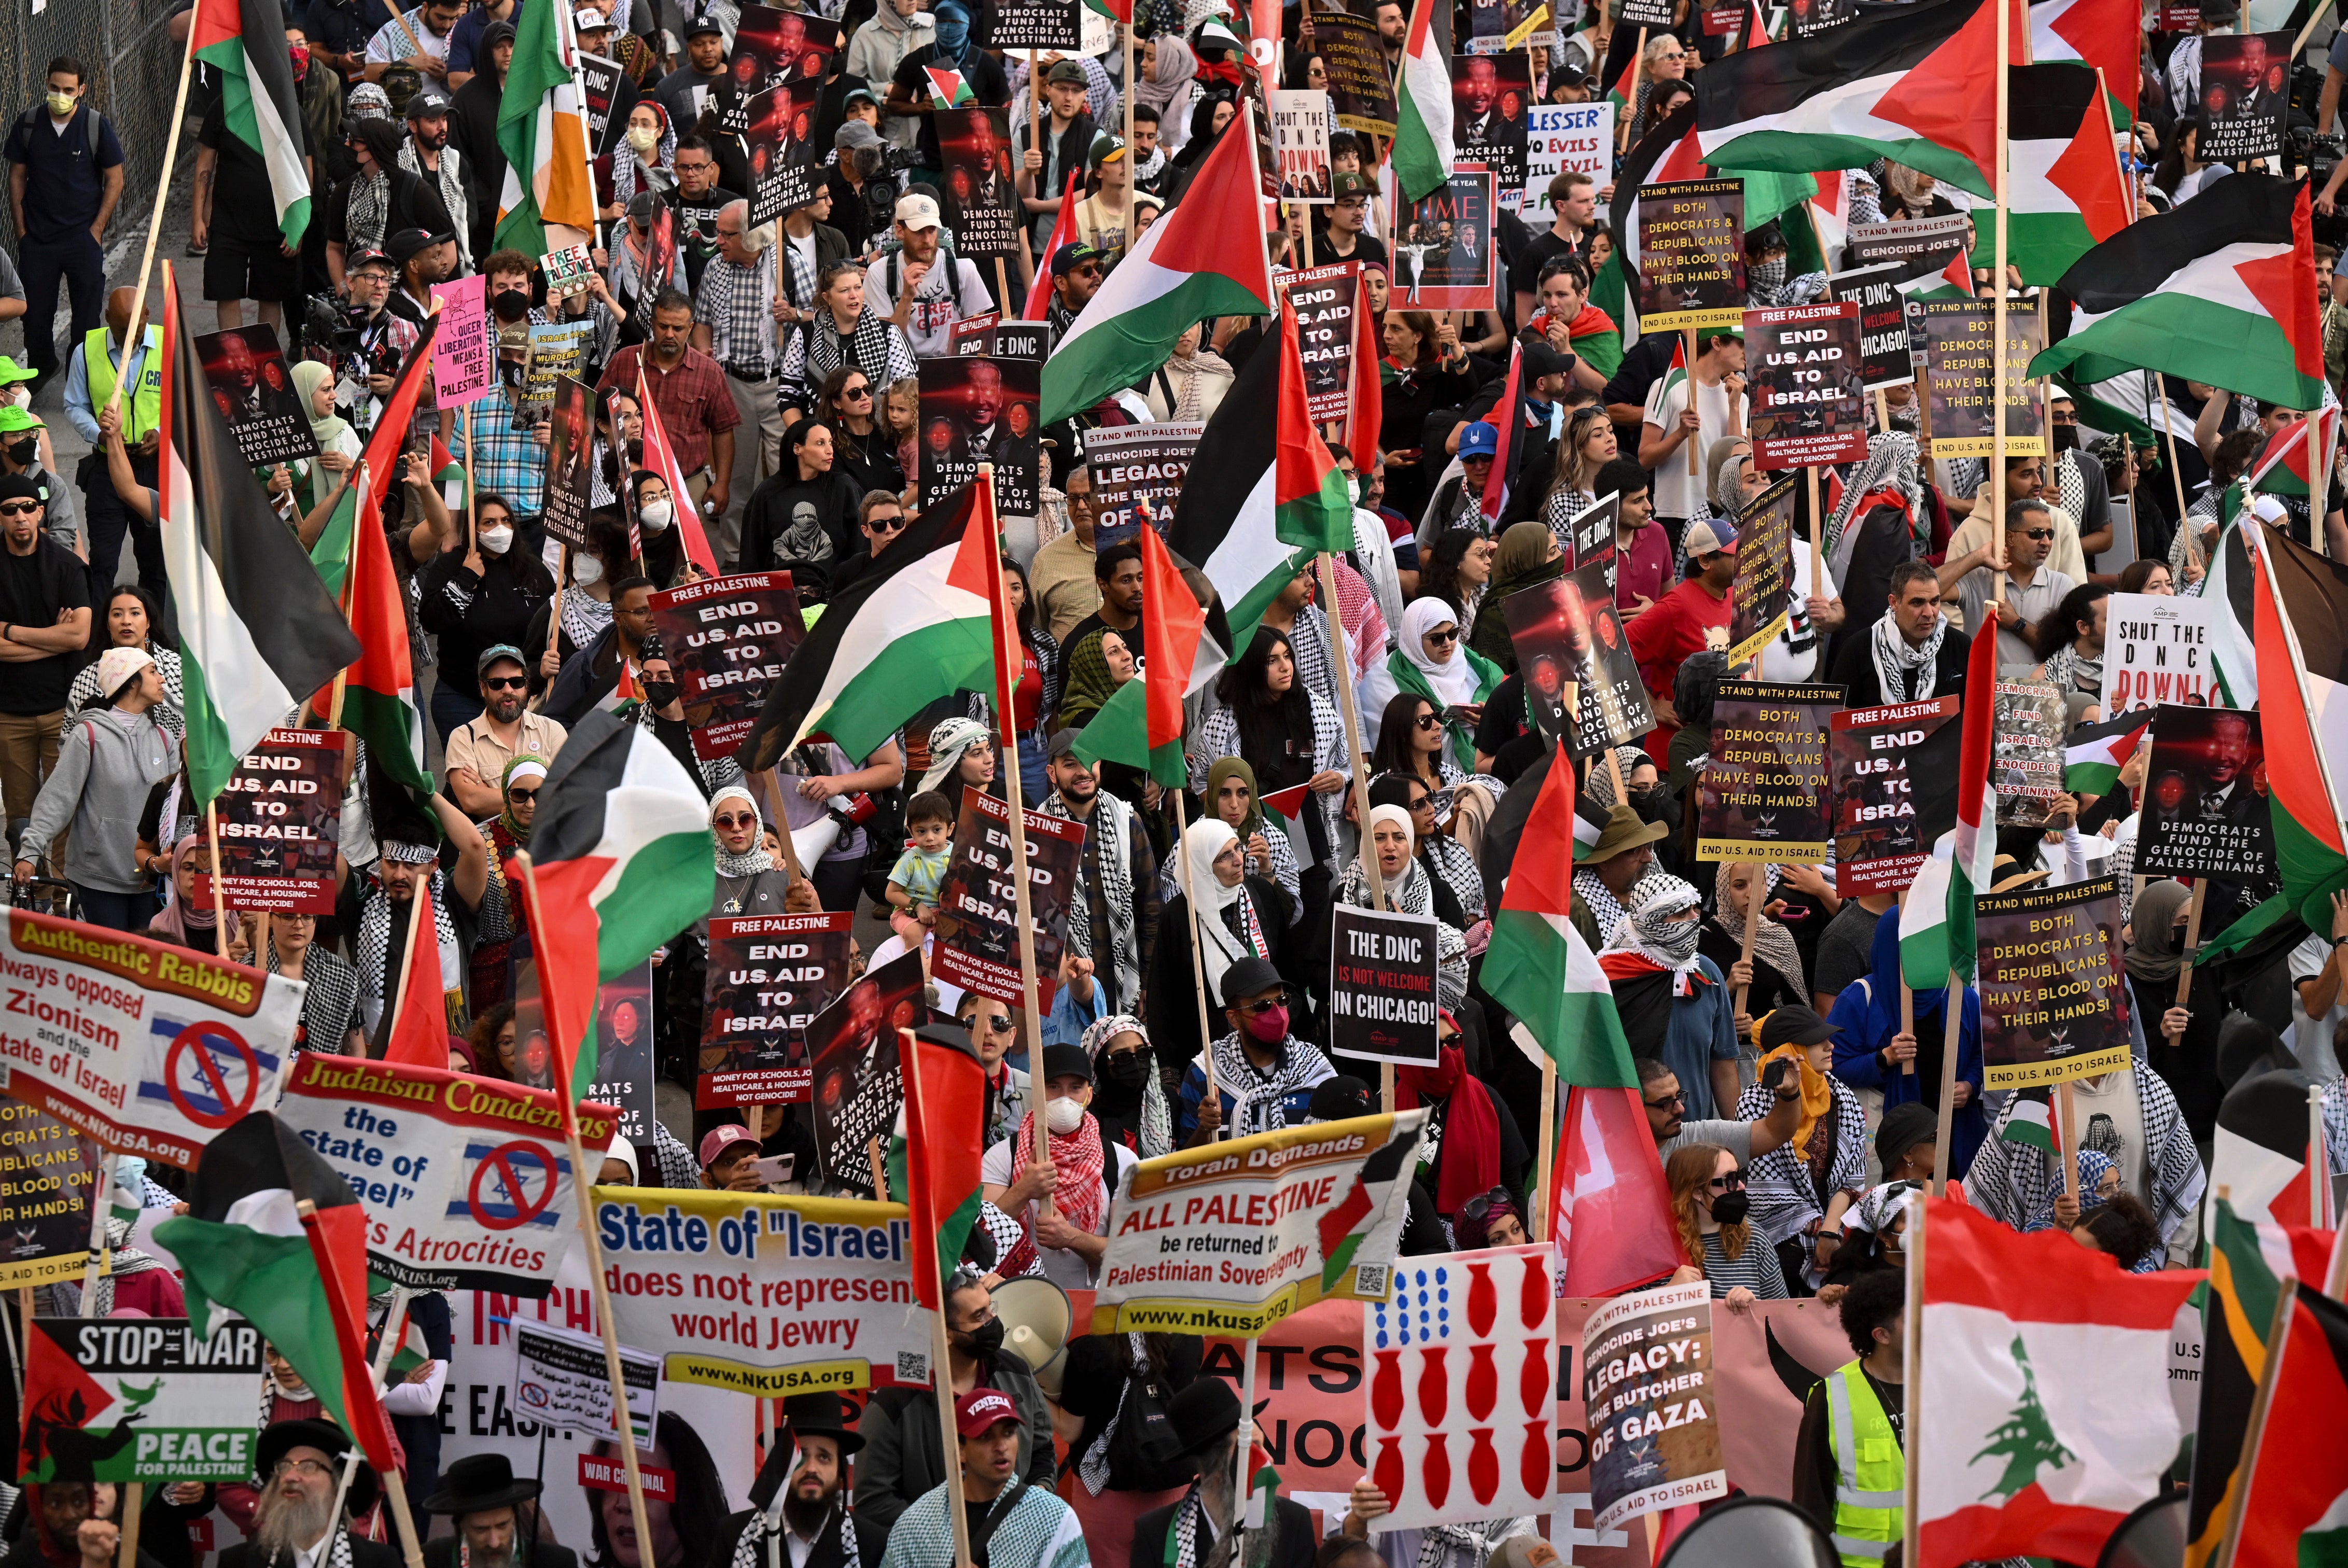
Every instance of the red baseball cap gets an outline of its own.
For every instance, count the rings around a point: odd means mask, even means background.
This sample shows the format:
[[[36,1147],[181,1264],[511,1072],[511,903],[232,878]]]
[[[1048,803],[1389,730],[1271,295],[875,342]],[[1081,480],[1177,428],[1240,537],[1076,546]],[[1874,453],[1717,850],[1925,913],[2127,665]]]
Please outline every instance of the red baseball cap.
[[[973,1439],[983,1435],[997,1424],[1006,1420],[1024,1427],[1025,1423],[1015,1404],[1008,1396],[998,1390],[981,1387],[961,1398],[956,1403],[956,1427],[959,1437]]]
[[[698,1152],[700,1167],[705,1171],[728,1147],[736,1142],[756,1143],[747,1129],[738,1124],[725,1124],[712,1130],[702,1140]]]

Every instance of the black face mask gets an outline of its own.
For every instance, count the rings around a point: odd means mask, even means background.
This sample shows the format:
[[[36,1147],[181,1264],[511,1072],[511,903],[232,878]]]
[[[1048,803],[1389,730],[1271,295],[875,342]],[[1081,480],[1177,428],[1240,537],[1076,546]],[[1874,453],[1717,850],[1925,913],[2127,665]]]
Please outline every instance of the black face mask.
[[[1660,820],[1663,813],[1663,791],[1659,788],[1644,789],[1632,789],[1629,791],[1629,803],[1643,820],[1651,821]]]
[[[509,323],[520,322],[527,316],[530,307],[530,292],[524,289],[499,290],[491,298],[492,312],[499,321]]]
[[[1108,1055],[1103,1060],[1101,1068],[1104,1080],[1116,1087],[1128,1088],[1145,1084],[1149,1068],[1148,1056],[1145,1050]]]
[[[959,1335],[961,1348],[976,1357],[990,1357],[1001,1349],[1004,1336],[1004,1327],[1001,1319],[994,1318],[973,1329]]]
[[[674,681],[661,682],[647,681],[644,685],[645,699],[651,703],[655,711],[666,707],[676,699],[679,688]]]
[[[2054,449],[2057,453],[2077,449],[2079,443],[2078,428],[2075,425],[2054,424],[2051,428]]]
[[[1731,1191],[1714,1197],[1711,1204],[1713,1219],[1722,1226],[1734,1226],[1746,1221],[1749,1212],[1749,1197],[1744,1191]]]
[[[11,443],[6,447],[6,454],[10,461],[20,468],[29,468],[36,459],[38,453],[37,438],[29,436]]]

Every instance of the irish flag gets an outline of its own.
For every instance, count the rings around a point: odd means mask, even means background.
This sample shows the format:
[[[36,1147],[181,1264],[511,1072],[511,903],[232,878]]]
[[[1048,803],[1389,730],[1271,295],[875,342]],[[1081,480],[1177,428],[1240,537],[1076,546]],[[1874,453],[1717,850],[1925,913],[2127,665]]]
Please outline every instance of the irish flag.
[[[867,756],[928,704],[963,689],[984,689],[994,666],[992,583],[997,545],[992,505],[974,482],[916,519],[869,570],[830,602],[774,687],[744,749],[745,765],[755,772],[773,766],[782,753],[815,734],[826,735],[852,757]]]
[[[578,52],[571,11],[559,4],[523,7],[498,114],[497,140],[508,161],[494,244],[534,257],[592,240],[595,217],[585,107],[574,75]]]
[[[1054,424],[1137,382],[1165,361],[1182,333],[1208,315],[1264,315],[1274,304],[1260,205],[1262,187],[1251,121],[1220,141],[1200,166],[1184,199],[1151,227],[1108,277],[1045,362],[1038,421]]]
[[[1580,828],[1570,763],[1560,746],[1554,755],[1529,818],[1492,926],[1488,975],[1493,996],[1521,1022],[1564,1083],[1586,1088],[1636,1088],[1637,1076],[1607,979],[1585,940],[1570,922],[1575,856]]]
[[[670,492],[675,521],[686,556],[707,576],[718,576],[719,568],[698,511],[686,486],[686,474],[664,429],[664,424],[651,396],[646,370],[639,362],[638,406],[644,412],[644,463],[646,469],[660,476]]]
[[[1449,0],[1416,0],[1407,32],[1397,92],[1396,130],[1392,151],[1395,175],[1404,201],[1416,202],[1446,184],[1457,158],[1450,73],[1452,5]]]
[[[1962,984],[1972,977],[1975,954],[1974,898],[1991,886],[1995,858],[1995,796],[1990,779],[1997,638],[1979,635],[1972,641],[1962,719],[1956,827],[1941,837],[1912,883],[1899,927],[1900,962],[1906,984],[1914,990],[1946,986],[1953,972]]]
[[[198,0],[191,16],[191,52],[221,72],[221,99],[224,129],[260,158],[265,166],[278,228],[288,246],[299,243],[311,216],[310,179],[304,165],[306,140],[300,93],[292,70],[283,8],[266,0]]]
[[[905,1133],[904,1152],[911,1224],[917,1238],[911,1259],[914,1294],[920,1305],[938,1313],[945,1309],[944,1285],[956,1268],[982,1203],[980,1126],[970,1109],[984,1102],[985,1071],[974,1056],[950,1046],[919,1038],[908,1030],[900,1034],[899,1049]]]
[[[2093,796],[2107,795],[2118,783],[2120,770],[2136,751],[2150,724],[2152,713],[2149,707],[2128,712],[2098,723],[2075,727],[2066,738],[2063,778],[2065,790]]]
[[[2026,284],[2052,285],[2086,252],[2125,228],[2135,217],[2134,193],[2118,159],[2107,99],[2093,69],[2082,64],[2009,67],[2008,258]]]
[[[2271,525],[2258,528],[2253,572],[2255,642],[2263,741],[2272,797],[2272,822],[2283,894],[2313,931],[2330,933],[2330,894],[2348,883],[2348,841],[2343,841],[2348,805],[2348,570],[2302,546]]]
[[[1154,527],[1144,525],[1138,535],[1144,566],[1143,678],[1122,686],[1083,729],[1076,752],[1089,764],[1109,759],[1144,769],[1164,787],[1182,787],[1188,776],[1183,747],[1185,697],[1211,681],[1223,665],[1225,650],[1207,632],[1208,616]]]

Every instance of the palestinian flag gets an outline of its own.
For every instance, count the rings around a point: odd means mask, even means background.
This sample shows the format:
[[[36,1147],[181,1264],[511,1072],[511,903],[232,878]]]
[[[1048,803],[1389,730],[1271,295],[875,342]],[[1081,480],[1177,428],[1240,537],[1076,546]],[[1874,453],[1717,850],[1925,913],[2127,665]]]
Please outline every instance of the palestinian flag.
[[[904,1152],[910,1220],[915,1236],[927,1240],[912,1248],[911,1271],[917,1303],[933,1311],[944,1311],[944,1284],[955,1271],[982,1204],[982,1128],[970,1110],[983,1103],[986,1073],[975,1056],[953,1047],[922,1039],[909,1031],[900,1033],[899,1051],[905,1135]]]
[[[2222,607],[2214,621],[2208,655],[2226,706],[2246,709],[2259,705],[2261,664],[2254,640],[2256,570],[2249,547],[2249,529],[2264,513],[2277,520],[2286,515],[2281,500],[2269,498],[2249,499],[2244,482],[2238,480],[2220,493],[2218,510],[2221,532],[2208,562],[2200,597]]]
[[[378,521],[383,504],[402,474],[416,408],[425,390],[431,387],[431,355],[427,352],[412,355],[396,380],[339,505],[311,551],[312,562],[347,615],[349,608],[346,578],[356,527],[362,490],[374,506]],[[439,318],[434,312],[419,328],[419,346],[428,346],[437,335]],[[447,450],[435,436],[433,446],[435,469],[439,471]]]
[[[2322,1222],[2322,1192],[2308,1181],[2310,1128],[2305,1085],[2283,1077],[2256,1074],[2234,1084],[2219,1103],[2208,1168],[2208,1190],[2228,1192],[2235,1212],[2248,1220],[2301,1226]]]
[[[1397,113],[1392,159],[1398,192],[1406,203],[1417,201],[1446,184],[1457,156],[1454,132],[1454,101],[1450,76],[1452,11],[1451,0],[1415,0],[1396,86]]]
[[[1280,542],[1315,552],[1343,554],[1354,549],[1351,485],[1311,419],[1301,356],[1300,329],[1294,307],[1283,300],[1280,307],[1279,376],[1275,466],[1274,529]],[[1502,429],[1502,459],[1505,462],[1509,433]]]
[[[385,1477],[396,1477],[392,1437],[364,1350],[368,1215],[341,1175],[270,1112],[252,1112],[239,1119],[203,1147],[186,1213],[160,1222],[155,1235],[177,1260],[183,1279],[189,1316],[198,1335],[207,1338],[231,1318],[242,1316],[259,1329],[315,1393],[326,1413],[357,1441],[370,1463]],[[315,1207],[306,1221],[297,1206],[305,1202]]]
[[[1981,88],[1997,64],[1998,12],[1989,0],[1943,0],[1867,15],[1813,37],[1724,57],[1694,77],[1700,153],[1707,162],[1739,169],[1800,174],[1818,169],[1855,168],[1884,156],[1984,198],[1993,195],[1994,95]],[[2029,35],[2024,0],[2003,0],[2010,6],[2008,64],[2026,64]]]
[[[2275,1364],[2269,1405],[2243,1495],[2242,1520],[2234,1562],[2240,1568],[2335,1568],[2348,1562],[2348,1455],[2335,1442],[2302,1440],[2309,1435],[2338,1431],[2348,1419],[2348,1308],[2321,1294],[2319,1281],[2292,1292],[2284,1335],[2273,1349]]]
[[[559,4],[523,7],[516,23],[518,33],[497,116],[497,140],[508,161],[493,242],[499,249],[511,248],[531,257],[592,241],[595,214],[586,108],[575,74],[578,53],[572,13]]]
[[[1899,941],[1904,982],[1912,989],[1937,989],[1947,985],[1952,973],[1969,982],[1975,969],[1974,898],[1992,885],[1996,851],[1995,796],[1990,779],[1997,638],[1984,635],[1972,639],[1962,713],[1954,830],[1943,835],[1917,875],[1900,916]]]
[[[1961,246],[1952,251],[1944,262],[1930,256],[1917,258],[1910,263],[1910,275],[1894,284],[1905,297],[1921,299],[1972,298],[1971,263],[1968,254]]]
[[[299,245],[310,220],[311,187],[304,155],[308,151],[300,90],[293,73],[283,8],[268,0],[196,0],[191,18],[191,55],[219,70],[223,129],[251,150],[266,167],[277,228],[288,246]]]
[[[1610,985],[1588,944],[1570,922],[1575,841],[1581,821],[1575,804],[1571,765],[1561,745],[1555,752],[1526,825],[1491,928],[1490,949],[1498,960],[1485,968],[1494,997],[1522,1023],[1564,1084],[1594,1088],[1636,1088],[1638,1079]]]
[[[379,1037],[372,1056],[393,1064],[445,1069],[448,1061],[448,1025],[437,933],[437,923],[428,878],[417,879],[401,936],[396,1001],[381,1014]]]
[[[644,467],[662,478],[669,490],[675,519],[685,556],[709,577],[721,574],[698,508],[694,503],[686,481],[687,476],[665,431],[664,421],[651,396],[647,372],[640,359],[637,400],[644,418]]]
[[[772,767],[784,751],[819,732],[854,757],[866,757],[926,706],[958,690],[983,689],[993,669],[993,605],[988,597],[997,548],[992,509],[974,482],[915,519],[873,565],[829,602],[772,690],[741,755],[751,772]]]
[[[941,108],[963,108],[974,102],[974,94],[960,71],[931,66],[924,68],[932,88],[934,107]]]
[[[2321,407],[2323,370],[2307,183],[2252,173],[2229,177],[2170,211],[2132,222],[2079,259],[2058,281],[2075,304],[2069,334],[2032,359],[2028,374],[2035,377],[2066,370],[2094,383],[2141,368],[2161,371],[2302,410]]]
[[[1274,299],[1262,232],[1255,138],[1248,125],[1223,138],[1200,166],[1182,201],[1154,224],[1107,278],[1045,363],[1039,423],[1055,423],[1139,380],[1164,362],[1182,333],[1205,317],[1219,315],[1261,315],[1272,311]]]
[[[1660,1156],[1636,1088],[1573,1087],[1565,1095],[1550,1188],[1543,1196],[1552,1221],[1555,1248],[1562,1262],[1562,1292],[1574,1296],[1611,1296],[1661,1281],[1689,1259],[1683,1254]]]
[[[1845,170],[1821,171],[1813,176],[1819,189],[1808,204],[1814,232],[1821,248],[1822,256],[1839,262],[1847,242],[1851,186]]]
[[[2066,738],[2063,776],[2063,789],[2073,793],[2103,796],[2117,787],[2120,769],[2135,753],[2150,725],[2153,710],[2145,707],[2109,719],[2075,727]]]
[[[1081,170],[1071,170],[1063,187],[1061,204],[1052,231],[1042,253],[1045,264],[1037,269],[1025,302],[1023,319],[1044,322],[1054,298],[1048,260],[1056,255],[1060,248],[1079,237],[1075,215],[1080,203],[1074,194]]]
[[[2009,67],[2008,259],[2027,284],[2052,285],[2085,253],[2125,228],[2135,217],[2134,191],[2118,159],[2108,103],[2093,68],[2080,65],[2048,64]]]
[[[2269,438],[2246,481],[2250,489],[2265,493],[2303,499],[2310,495],[2308,420],[2303,417],[2286,425]],[[2318,458],[2314,471],[2322,471],[2338,445],[2340,410],[2336,403],[2328,403],[2317,416],[2315,442]]]
[[[1184,699],[1210,682],[1223,666],[1226,652],[1208,629],[1209,612],[1198,601],[1155,528],[1144,526],[1138,534],[1144,569],[1143,680],[1126,682],[1081,732],[1076,753],[1086,762],[1117,761],[1144,769],[1166,788],[1181,788],[1187,782],[1187,761],[1183,750]]]
[[[1354,364],[1358,372],[1351,377],[1352,390],[1346,419],[1343,428],[1344,443],[1351,454],[1377,451],[1383,419],[1384,374],[1370,374],[1372,366],[1384,370],[1379,319],[1370,309],[1366,284],[1358,282],[1354,313]],[[1618,337],[1615,353],[1619,362],[1621,348]]]
[[[2103,88],[2119,123],[2133,124],[2139,81],[2138,50],[2141,15],[2137,0],[2040,0],[2029,7],[2032,59],[2042,64],[2075,61],[2101,71]]]
[[[714,842],[701,786],[646,727],[591,710],[571,732],[541,788],[530,841],[530,930],[564,933],[566,940],[544,944],[537,957],[566,1123],[594,1068],[590,1032],[597,985],[644,963],[655,949],[707,913],[715,886]]]
[[[1573,830],[1573,860],[1578,864],[1584,862],[1601,841],[1611,813],[1611,808],[1585,791],[1576,793]]]
[[[597,710],[608,713],[618,718],[626,719],[641,706],[642,696],[632,666],[624,655],[617,659],[617,668],[613,686],[593,705]]]
[[[213,800],[244,756],[306,696],[359,655],[359,646],[294,533],[277,517],[252,468],[244,462],[208,388],[200,356],[180,304],[173,267],[165,262],[159,524],[169,583],[177,609],[185,704],[187,773],[192,804]]]
[[[1494,407],[1482,422],[1491,425],[1497,432],[1497,450],[1480,498],[1480,512],[1488,524],[1495,524],[1508,508],[1515,467],[1521,464],[1525,418],[1522,392],[1522,343],[1512,341],[1512,350],[1506,377]]]
[[[2053,1115],[2047,1089],[2020,1089],[2012,1102],[2012,1109],[2002,1119],[1998,1130],[1999,1140],[2038,1149],[2052,1160],[2060,1152],[2060,1129]]]
[[[2330,894],[2348,884],[2348,840],[2343,840],[2348,785],[2348,569],[2293,542],[2272,527],[2262,528],[2254,572],[2255,625],[2264,745],[2282,895],[2313,931],[2330,933]]]

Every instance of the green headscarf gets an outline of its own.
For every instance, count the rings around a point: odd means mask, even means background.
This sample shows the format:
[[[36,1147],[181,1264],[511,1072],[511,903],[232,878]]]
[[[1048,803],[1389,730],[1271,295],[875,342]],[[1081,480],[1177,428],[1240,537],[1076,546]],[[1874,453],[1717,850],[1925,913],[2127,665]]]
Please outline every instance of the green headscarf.
[[[1508,630],[1504,603],[1510,593],[1550,580],[1563,573],[1563,557],[1550,558],[1557,542],[1545,523],[1529,520],[1512,525],[1501,534],[1495,559],[1491,584],[1478,608],[1468,643],[1473,650],[1510,674],[1518,668],[1515,649]]]
[[[519,843],[527,844],[530,838],[530,828],[516,821],[512,814],[509,791],[517,769],[528,765],[535,769],[537,777],[542,781],[546,776],[549,766],[548,760],[532,753],[522,753],[510,759],[500,776],[500,807],[498,820]]]
[[[1103,649],[1107,628],[1088,633],[1067,651],[1066,680],[1057,721],[1063,727],[1081,727],[1107,703],[1121,685],[1109,669]]]
[[[1243,842],[1252,835],[1264,830],[1260,792],[1252,768],[1241,757],[1225,756],[1213,762],[1209,770],[1201,809],[1206,815],[1219,817],[1217,805],[1222,787],[1227,780],[1236,778],[1244,784],[1249,793],[1248,814],[1236,830]]]

